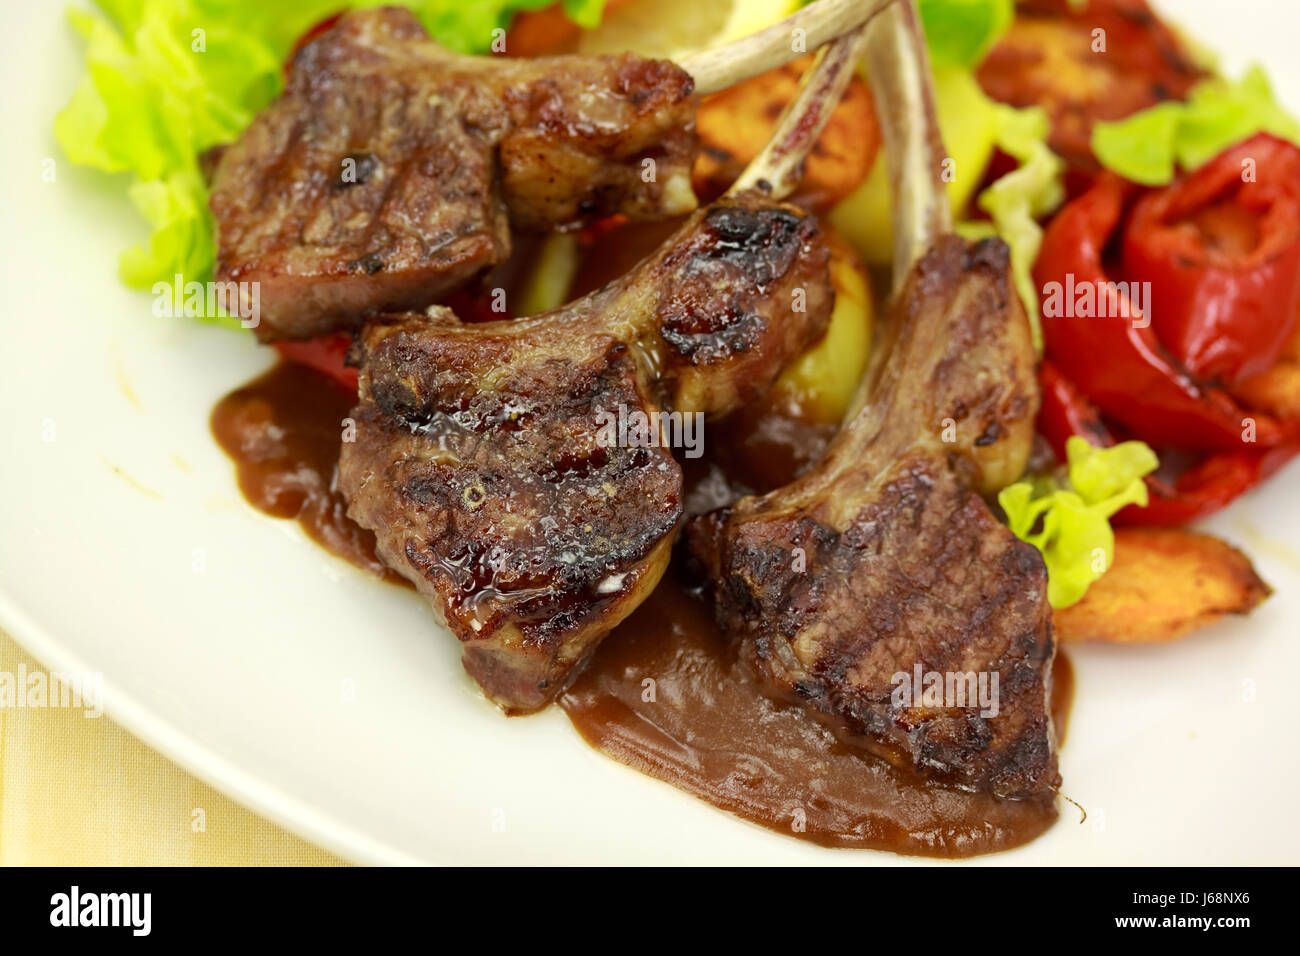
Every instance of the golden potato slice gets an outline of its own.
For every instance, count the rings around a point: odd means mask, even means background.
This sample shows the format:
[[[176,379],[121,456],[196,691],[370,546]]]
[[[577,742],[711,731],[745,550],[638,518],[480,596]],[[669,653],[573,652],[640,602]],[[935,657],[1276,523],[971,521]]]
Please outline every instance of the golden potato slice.
[[[1167,99],[1183,99],[1194,84],[1208,76],[1180,38],[1154,14],[1146,0],[1030,0],[1019,5],[1012,27],[994,46],[976,71],[980,84],[993,99],[1018,107],[1043,106],[1052,119],[1051,147],[1073,167],[1089,169],[1095,166],[1090,143],[1092,127],[1098,121],[1120,119]]]
[[[1271,589],[1256,573],[1249,559],[1237,549],[1213,536],[1180,528],[1126,527],[1115,531],[1114,563],[1110,571],[1094,583],[1081,601],[1054,614],[1057,635],[1064,642],[1097,641],[1116,643],[1168,642],[1228,614],[1247,614],[1271,594]]]
[[[793,96],[812,58],[804,57],[704,99],[697,114],[697,128],[700,138],[700,153],[693,172],[694,186],[702,202],[708,202],[725,191],[766,144],[783,109]],[[845,95],[832,114],[806,162],[805,175],[794,201],[817,210],[827,208],[854,191],[870,171],[880,145],[880,132],[868,89],[859,77],[854,77]]]
[[[530,316],[555,309],[569,301],[571,289],[580,266],[580,250],[577,237],[572,233],[552,233],[542,239],[535,259],[518,295],[516,312],[518,316]]]
[[[557,4],[534,11],[525,11],[517,14],[510,23],[506,38],[506,53],[511,56],[526,57],[563,54],[575,52],[581,28],[565,14],[562,5]],[[611,0],[611,6],[623,0]]]
[[[870,282],[864,266],[850,245],[827,228],[825,234],[831,253],[830,274],[836,297],[833,312],[823,338],[785,369],[765,400],[771,408],[784,409],[798,417],[820,424],[838,425],[848,409],[865,370],[870,352],[874,316]]]

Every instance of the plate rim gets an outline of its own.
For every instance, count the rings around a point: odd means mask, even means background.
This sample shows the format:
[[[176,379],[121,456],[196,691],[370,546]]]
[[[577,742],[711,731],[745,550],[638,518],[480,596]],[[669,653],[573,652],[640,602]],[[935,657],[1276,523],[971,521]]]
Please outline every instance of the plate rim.
[[[15,598],[0,585],[0,626],[20,648],[49,670],[100,674],[103,681],[103,715],[180,768],[243,806],[302,839],[353,864],[379,866],[417,866],[438,865],[436,861],[421,859],[368,835],[334,815],[324,811],[245,770],[198,741],[193,735],[177,728],[127,692],[122,691],[107,673],[92,667],[21,608]]]

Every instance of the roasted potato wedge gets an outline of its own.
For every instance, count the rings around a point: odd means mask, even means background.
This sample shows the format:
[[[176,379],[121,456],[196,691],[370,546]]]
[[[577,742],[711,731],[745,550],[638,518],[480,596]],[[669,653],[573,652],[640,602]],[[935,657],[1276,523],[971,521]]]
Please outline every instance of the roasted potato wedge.
[[[1031,0],[1018,6],[1013,27],[996,43],[976,72],[981,85],[990,97],[1017,107],[1043,105],[1053,122],[1049,144],[1075,168],[1095,168],[1090,142],[1094,122],[1120,119],[1164,100],[1185,98],[1192,86],[1208,76],[1174,32],[1154,14],[1145,0]]]
[[[696,116],[701,149],[693,173],[694,187],[702,203],[722,194],[766,144],[784,107],[792,97],[812,58],[804,57],[704,99]],[[825,209],[852,193],[870,172],[880,145],[880,131],[869,92],[863,80],[855,76],[808,157],[804,177],[794,201],[814,209]]]
[[[1094,583],[1081,601],[1054,614],[1057,635],[1064,642],[1099,641],[1114,643],[1146,643],[1174,640],[1227,614],[1247,614],[1271,594],[1271,589],[1256,573],[1249,559],[1234,547],[1213,536],[1180,528],[1128,527],[1116,529],[1113,567]]]
[[[836,297],[831,319],[821,340],[786,368],[765,400],[769,406],[818,424],[838,425],[848,410],[866,367],[870,352],[874,315],[870,279],[863,264],[851,246],[828,229],[825,235],[831,251],[830,274]]]

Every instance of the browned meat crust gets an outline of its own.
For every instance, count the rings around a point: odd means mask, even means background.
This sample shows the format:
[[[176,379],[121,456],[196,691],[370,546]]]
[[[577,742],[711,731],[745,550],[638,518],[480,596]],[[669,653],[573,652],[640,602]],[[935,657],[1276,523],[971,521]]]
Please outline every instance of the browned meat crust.
[[[510,342],[439,335],[436,327],[412,317],[390,326],[367,327],[362,405],[356,410],[357,443],[343,446],[341,478],[351,517],[376,532],[381,559],[416,583],[464,645],[464,666],[495,700],[510,710],[530,711],[548,702],[609,626],[626,615],[658,583],[681,512],[681,471],[668,449],[601,447],[594,422],[596,408],[654,408],[640,385],[629,349],[610,335],[548,343],[549,355],[518,356]],[[414,381],[423,367],[445,370],[424,388]],[[492,389],[467,392],[464,383],[496,377]]]
[[[805,350],[824,329],[832,303],[825,249],[812,216],[753,194],[742,194],[699,211],[659,251],[622,279],[556,312],[513,322],[462,324],[446,311],[381,317],[365,325],[355,351],[361,370],[356,443],[343,445],[339,477],[353,519],[376,533],[382,560],[416,583],[464,645],[465,666],[490,697],[509,712],[534,711],[554,698],[607,632],[648,595],[663,573],[682,512],[682,473],[668,448],[611,443],[601,435],[601,413],[677,411],[722,414],[763,394],[789,359]]]
[[[720,625],[742,642],[742,652],[778,695],[802,702],[854,744],[959,785],[1012,798],[1049,800],[1059,784],[1048,703],[1054,646],[1042,556],[997,521],[972,486],[992,488],[1022,470],[1032,436],[1035,410],[1034,361],[1025,318],[1008,278],[1006,247],[996,240],[972,245],[949,235],[918,262],[901,294],[866,404],[840,434],[819,466],[791,485],[690,522],[687,542],[710,582]],[[924,673],[998,676],[998,713],[982,715],[982,705],[932,707],[893,698],[899,673],[911,678],[918,667]]]
[[[664,218],[694,209],[689,177],[695,149],[691,76],[669,62],[622,56],[500,60],[454,56],[433,43],[413,15],[399,7],[352,12],[297,53],[285,91],[217,161],[210,204],[218,227],[218,279],[261,282],[259,335],[264,341],[311,337],[334,329],[356,327],[365,311],[421,307],[507,258],[511,228],[550,229],[620,212],[638,220]]]

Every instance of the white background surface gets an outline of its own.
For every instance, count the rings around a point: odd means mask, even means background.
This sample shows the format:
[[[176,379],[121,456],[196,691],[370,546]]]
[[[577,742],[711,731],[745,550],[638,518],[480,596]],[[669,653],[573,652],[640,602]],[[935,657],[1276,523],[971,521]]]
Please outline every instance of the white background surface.
[[[0,371],[0,623],[50,668],[103,671],[109,714],[145,741],[243,802],[333,851],[362,861],[891,864],[906,860],[889,854],[822,850],[740,821],[589,750],[558,711],[508,722],[481,699],[459,666],[457,649],[416,596],[373,580],[310,543],[293,523],[264,517],[244,502],[206,424],[213,402],[270,363],[248,336],[151,316],[149,295],[128,291],[115,280],[116,253],[142,230],[124,197],[124,182],[70,166],[52,140],[51,121],[80,76],[79,46],[55,2],[6,2],[0,40],[4,78],[5,286]],[[1224,622],[1170,647],[1073,648],[1078,688],[1062,763],[1064,792],[1090,810],[1087,824],[1065,803],[1059,824],[1031,845],[975,863],[1293,863],[1300,858],[1300,823],[1293,809],[1300,786],[1294,720],[1300,662],[1300,537],[1299,466],[1293,466],[1209,526],[1246,549],[1278,593],[1249,619]],[[1300,9],[1288,0],[1168,3],[1193,33],[1223,52],[1231,72],[1253,57],[1267,63],[1282,98],[1300,110]],[[57,158],[57,184],[41,182],[41,160]],[[196,547],[206,552],[206,572],[191,570]],[[1256,701],[1243,703],[1243,681],[1255,681]],[[355,681],[356,701],[344,702],[343,681]],[[54,421],[56,441],[41,441],[46,420]]]

